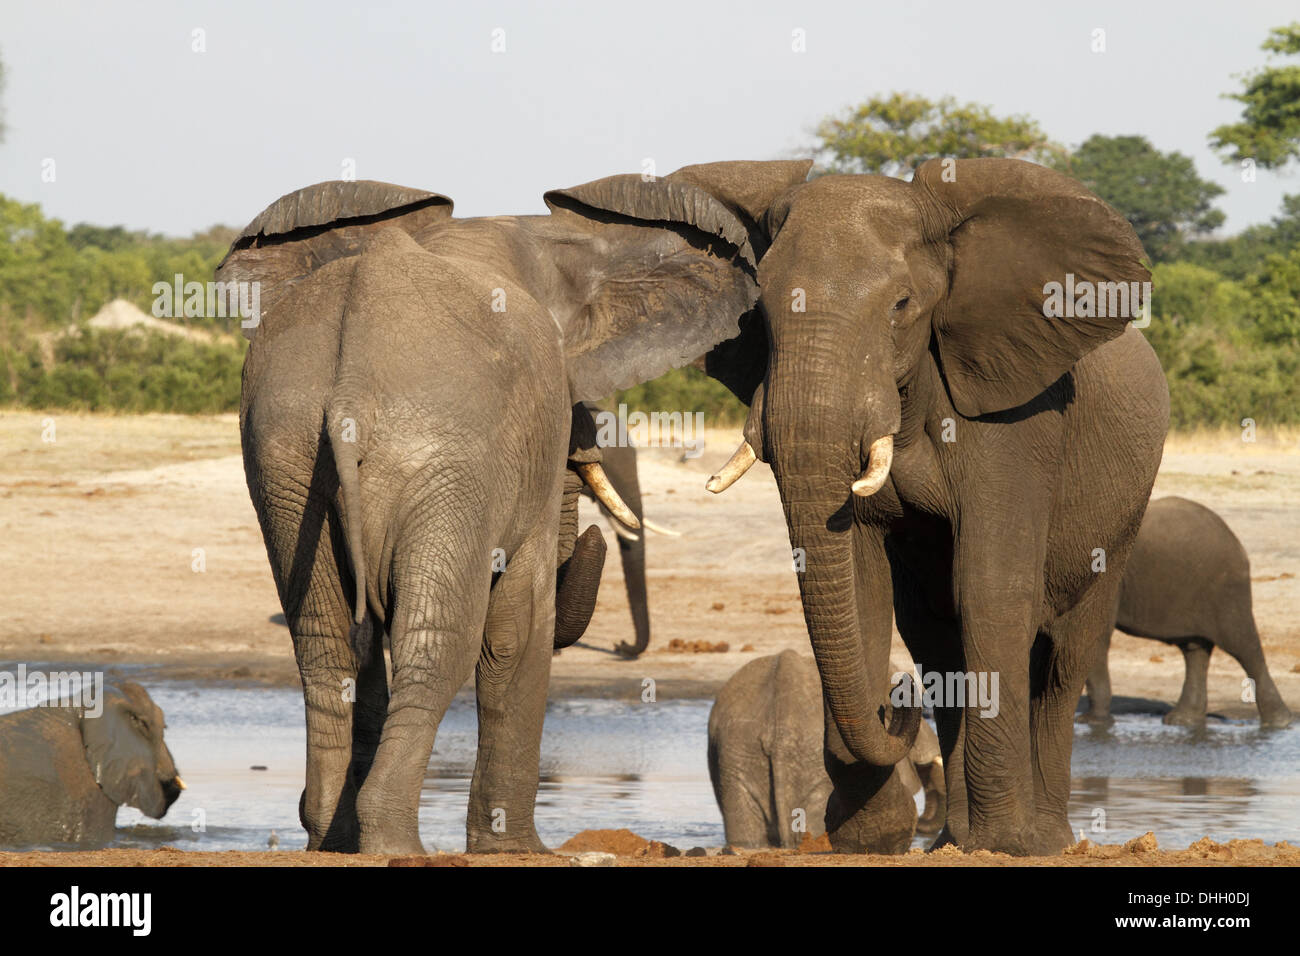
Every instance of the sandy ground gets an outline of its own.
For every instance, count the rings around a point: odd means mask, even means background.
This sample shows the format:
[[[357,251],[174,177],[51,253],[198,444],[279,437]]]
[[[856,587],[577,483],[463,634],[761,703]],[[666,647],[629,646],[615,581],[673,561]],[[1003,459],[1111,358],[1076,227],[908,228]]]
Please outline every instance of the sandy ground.
[[[0,421],[0,580],[9,583],[6,613],[0,621],[0,659],[144,665],[144,676],[296,683],[296,669],[242,472],[236,416],[101,416],[2,413]],[[647,516],[682,533],[681,537],[650,536],[647,548],[653,633],[650,652],[631,663],[612,653],[616,643],[633,639],[613,534],[605,528],[611,551],[598,607],[585,640],[554,659],[553,694],[639,697],[644,677],[654,678],[658,697],[712,696],[725,679],[752,656],[787,648],[808,649],[775,480],[761,463],[724,495],[709,495],[702,484],[734,448],[734,432],[708,432],[702,456],[686,461],[676,449],[649,449],[642,453],[641,478]],[[1294,711],[1300,707],[1300,438],[1298,433],[1262,433],[1248,444],[1235,431],[1170,438],[1155,495],[1179,494],[1213,506],[1237,533],[1251,556],[1256,617],[1274,678]],[[1110,662],[1115,695],[1174,702],[1184,675],[1177,649],[1116,633]],[[1210,709],[1228,716],[1253,717],[1253,706],[1240,702],[1241,669],[1220,652],[1211,661]],[[722,654],[670,651],[673,640],[728,645]],[[604,523],[584,500],[585,520]]]

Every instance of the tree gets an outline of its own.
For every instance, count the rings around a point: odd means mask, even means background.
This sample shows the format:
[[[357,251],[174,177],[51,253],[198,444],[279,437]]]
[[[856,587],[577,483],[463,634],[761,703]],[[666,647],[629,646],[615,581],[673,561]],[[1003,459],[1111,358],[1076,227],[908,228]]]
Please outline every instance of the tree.
[[[1251,160],[1262,168],[1279,168],[1300,157],[1300,64],[1265,67],[1242,77],[1244,90],[1224,96],[1244,104],[1242,122],[1217,127],[1210,135],[1210,145],[1224,156],[1225,162]],[[1300,55],[1300,21],[1271,31],[1261,48],[1271,54]]]
[[[1243,280],[1257,272],[1270,253],[1286,254],[1290,250],[1300,245],[1300,193],[1283,196],[1281,213],[1273,218],[1271,223],[1251,226],[1234,236],[1188,243],[1183,248],[1180,260],[1198,263],[1214,269],[1231,279]]]
[[[1058,168],[1077,179],[1127,217],[1152,261],[1167,261],[1177,256],[1189,237],[1207,233],[1221,225],[1225,218],[1222,212],[1212,207],[1211,201],[1225,191],[1218,184],[1198,178],[1192,159],[1178,152],[1160,153],[1142,136],[1106,136],[1094,134],[1071,155],[1054,163]]]
[[[989,107],[977,103],[958,104],[952,96],[933,101],[906,92],[873,98],[851,110],[841,118],[827,117],[815,130],[820,144],[815,148],[826,172],[877,173],[902,177],[909,176],[921,162],[931,157],[1013,157],[1042,162],[1065,151],[1061,146],[1050,141],[1037,122],[1026,116],[996,117]]]

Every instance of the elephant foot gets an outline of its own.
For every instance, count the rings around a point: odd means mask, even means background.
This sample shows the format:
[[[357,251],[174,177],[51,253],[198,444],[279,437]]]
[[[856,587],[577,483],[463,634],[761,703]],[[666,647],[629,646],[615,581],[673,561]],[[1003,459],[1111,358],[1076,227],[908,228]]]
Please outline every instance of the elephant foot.
[[[1182,710],[1175,708],[1165,714],[1162,720],[1166,725],[1196,728],[1204,728],[1206,720],[1205,712],[1200,713],[1190,710]]]
[[[1087,724],[1095,726],[1111,726],[1114,722],[1113,716],[1108,712],[1097,712],[1089,710],[1075,715],[1075,723]]]
[[[413,824],[395,824],[391,823],[368,826],[362,821],[360,838],[360,852],[368,854],[396,855],[407,856],[427,854],[418,834],[418,827]]]
[[[1075,844],[1079,840],[1071,828],[1068,819],[1054,818],[1041,821],[1036,825],[1031,844],[1031,854],[1037,856],[1052,856],[1060,854],[1064,849]]]
[[[940,830],[935,839],[928,848],[926,852],[932,852],[950,846],[959,846],[958,842],[953,836],[946,823]]]
[[[353,809],[339,809],[333,816],[327,828],[314,825],[306,809],[306,789],[301,792],[299,804],[299,822],[308,835],[307,851],[350,853],[358,853],[360,848],[359,824]]]
[[[372,836],[363,832],[360,841],[360,853],[372,854],[409,856],[416,855],[425,855],[426,851],[418,836],[402,833],[387,833],[381,832]]]
[[[1292,722],[1293,716],[1289,710],[1284,707],[1281,711],[1271,711],[1266,714],[1261,712],[1260,723],[1261,729],[1283,729],[1289,726]]]
[[[523,836],[507,836],[489,831],[487,833],[471,831],[467,834],[467,852],[474,853],[549,854],[552,852],[533,831]]]

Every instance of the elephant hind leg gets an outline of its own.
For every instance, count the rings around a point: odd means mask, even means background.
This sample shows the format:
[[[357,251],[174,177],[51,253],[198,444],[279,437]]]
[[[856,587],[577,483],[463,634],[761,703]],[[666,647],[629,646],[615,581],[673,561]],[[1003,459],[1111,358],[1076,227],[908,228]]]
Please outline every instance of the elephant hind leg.
[[[375,758],[388,708],[389,698],[383,640],[384,629],[381,621],[370,613],[362,624],[353,626],[353,646],[357,649],[358,663],[352,726],[352,778],[356,790],[363,785]],[[356,629],[367,629],[363,640],[357,641]]]
[[[555,575],[556,531],[545,525],[532,533],[512,559],[494,588],[488,609],[484,638],[476,669],[478,751],[467,813],[467,848],[469,852],[549,852],[536,833],[534,815],[539,778],[540,748],[555,631]]]
[[[473,540],[473,531],[461,526],[454,528],[423,528],[396,542],[392,574],[391,645],[393,672],[389,703],[374,761],[356,799],[362,853],[415,854],[424,853],[418,830],[419,799],[439,724],[457,691],[465,683],[481,645],[492,572],[491,547]]]
[[[1179,699],[1174,708],[1164,715],[1163,722],[1172,725],[1197,727],[1204,725],[1207,708],[1207,676],[1210,659],[1214,646],[1208,639],[1193,637],[1178,642],[1185,662],[1185,681]]]
[[[304,503],[283,488],[298,485],[287,474],[262,475],[263,481],[250,482],[250,492],[260,520],[270,563],[292,639],[303,690],[307,741],[306,779],[298,813],[308,836],[308,850],[357,852],[359,835],[355,807],[356,783],[351,773],[354,738],[354,708],[348,693],[349,682],[358,680],[358,663],[353,652],[351,610],[346,595],[347,586],[340,552],[341,532],[329,501],[329,487],[318,458]],[[363,681],[369,693],[374,681]]]
[[[1218,644],[1238,662],[1254,685],[1254,695],[1262,727],[1277,729],[1288,727],[1293,716],[1280,694],[1269,673],[1259,637],[1248,607],[1244,621],[1239,618],[1231,623],[1234,633],[1234,639],[1221,639]]]

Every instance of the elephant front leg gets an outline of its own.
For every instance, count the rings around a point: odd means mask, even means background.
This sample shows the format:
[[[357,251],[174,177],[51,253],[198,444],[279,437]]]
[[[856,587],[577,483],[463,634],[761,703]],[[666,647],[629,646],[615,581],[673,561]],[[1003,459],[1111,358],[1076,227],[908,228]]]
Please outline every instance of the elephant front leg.
[[[1208,669],[1214,645],[1204,638],[1190,638],[1179,644],[1185,663],[1185,678],[1180,697],[1175,707],[1164,715],[1163,722],[1172,725],[1195,727],[1204,726],[1208,704]]]
[[[477,761],[471,787],[467,817],[467,848],[469,852],[549,852],[535,831],[534,810],[539,778],[540,747],[554,637],[555,605],[553,560],[555,541],[553,534],[541,534],[515,554],[495,588],[488,613],[485,635],[476,673],[479,737]]]
[[[1067,817],[1071,785],[1071,759],[1077,702],[1084,683],[1100,667],[1104,673],[1126,551],[1112,548],[1112,556],[1121,561],[1119,569],[1104,573],[1077,605],[1049,625],[1037,638],[1031,655],[1032,695],[1030,722],[1035,791],[1034,853],[1042,855],[1055,854],[1077,840]],[[1109,693],[1102,703],[1109,712]]]
[[[964,710],[964,734],[961,772],[964,777],[969,831],[963,850],[985,849],[1026,856],[1033,850],[1034,788],[1031,754],[1029,657],[1042,597],[1042,571],[1046,546],[1046,521],[1034,521],[1034,502],[1025,502],[1023,521],[1003,520],[992,526],[977,520],[968,521],[957,547],[957,594],[965,672],[944,675],[943,705]]]
[[[1108,669],[1108,658],[1111,639],[1111,635],[1107,634],[1103,640],[1098,651],[1096,660],[1086,680],[1086,689],[1089,701],[1089,709],[1078,715],[1078,721],[1105,726],[1114,722],[1111,712],[1112,692]]]

